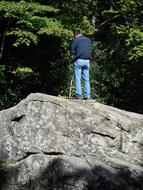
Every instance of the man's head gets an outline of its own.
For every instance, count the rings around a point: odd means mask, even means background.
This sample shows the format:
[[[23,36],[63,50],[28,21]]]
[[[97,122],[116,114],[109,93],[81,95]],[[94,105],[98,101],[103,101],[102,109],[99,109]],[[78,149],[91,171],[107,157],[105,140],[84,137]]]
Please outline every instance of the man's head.
[[[82,33],[78,30],[76,31],[74,31],[74,37],[76,38],[82,35]]]

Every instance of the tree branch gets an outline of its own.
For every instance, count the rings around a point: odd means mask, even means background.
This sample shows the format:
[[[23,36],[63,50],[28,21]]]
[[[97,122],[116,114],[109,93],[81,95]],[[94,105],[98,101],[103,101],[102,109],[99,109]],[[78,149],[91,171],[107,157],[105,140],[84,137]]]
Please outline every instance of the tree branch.
[[[9,22],[8,20],[7,25],[5,31],[3,35],[2,42],[0,50],[0,60],[1,60],[3,53],[4,46],[6,35],[9,25],[10,20]]]

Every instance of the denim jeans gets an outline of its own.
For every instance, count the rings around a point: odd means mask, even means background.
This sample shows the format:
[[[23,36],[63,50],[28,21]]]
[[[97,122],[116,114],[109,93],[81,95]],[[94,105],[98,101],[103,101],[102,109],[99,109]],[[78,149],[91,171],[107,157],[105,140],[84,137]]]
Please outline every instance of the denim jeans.
[[[82,77],[84,84],[84,98],[88,98],[89,100],[90,96],[90,82],[89,77],[90,61],[88,60],[83,59],[79,59],[75,61],[74,64],[74,71],[75,83],[76,93],[76,97],[80,97],[82,95],[81,82],[81,77]]]

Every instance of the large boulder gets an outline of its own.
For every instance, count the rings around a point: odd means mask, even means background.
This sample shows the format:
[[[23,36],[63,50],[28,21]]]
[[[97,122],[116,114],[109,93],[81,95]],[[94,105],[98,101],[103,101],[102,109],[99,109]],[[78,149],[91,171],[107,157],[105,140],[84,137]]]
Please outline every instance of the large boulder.
[[[0,112],[0,188],[3,190],[95,190],[143,190],[143,115],[129,112],[105,105],[98,103],[94,100],[70,100],[38,93],[30,95],[24,100],[14,107]]]

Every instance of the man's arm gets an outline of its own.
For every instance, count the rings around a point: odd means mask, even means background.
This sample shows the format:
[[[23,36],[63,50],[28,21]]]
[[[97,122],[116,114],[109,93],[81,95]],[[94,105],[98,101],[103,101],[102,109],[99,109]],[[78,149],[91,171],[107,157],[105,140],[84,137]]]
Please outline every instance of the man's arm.
[[[91,56],[92,58],[93,49],[93,45],[91,39],[89,39],[90,43],[90,48]]]
[[[71,46],[72,54],[75,55],[76,53],[76,39],[74,39]]]

